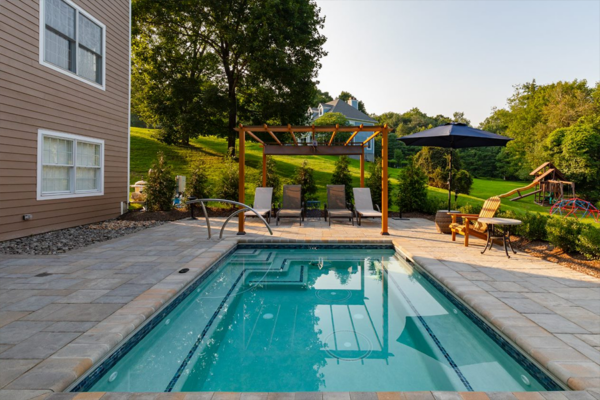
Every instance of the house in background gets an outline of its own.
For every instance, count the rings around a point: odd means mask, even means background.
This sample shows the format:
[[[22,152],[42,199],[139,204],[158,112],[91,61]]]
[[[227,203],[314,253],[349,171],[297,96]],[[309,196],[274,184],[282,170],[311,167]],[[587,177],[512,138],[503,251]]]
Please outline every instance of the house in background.
[[[129,148],[130,0],[3,0],[0,6],[0,202],[0,241],[99,221],[120,216],[128,201]]]
[[[316,107],[311,107],[308,109],[308,113],[311,123],[326,113],[333,112],[341,113],[348,119],[351,126],[358,126],[362,124],[365,126],[375,126],[378,122],[358,109],[358,99],[351,98],[346,102],[338,99],[325,103],[321,103]],[[365,160],[371,162],[375,160],[374,142],[372,139],[365,147]],[[361,143],[374,133],[373,132],[366,132],[360,132],[353,138],[352,142],[357,143]],[[352,156],[353,158],[357,158],[357,156]]]

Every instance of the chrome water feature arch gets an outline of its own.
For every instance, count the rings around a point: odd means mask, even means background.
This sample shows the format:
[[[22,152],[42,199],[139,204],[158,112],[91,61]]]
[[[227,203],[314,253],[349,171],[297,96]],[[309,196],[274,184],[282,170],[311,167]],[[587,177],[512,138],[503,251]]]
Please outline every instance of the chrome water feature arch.
[[[206,208],[205,203],[210,202],[221,202],[235,205],[243,207],[235,212],[228,216],[221,228],[219,236],[219,239],[222,239],[223,234],[225,227],[230,220],[230,219],[247,210],[252,212],[262,221],[269,231],[270,234],[273,235],[271,228],[267,221],[253,208],[245,204],[238,202],[230,200],[222,199],[215,199],[208,198],[204,199],[196,199],[186,202],[187,205],[198,203],[200,203],[202,207],[203,213],[206,221],[208,232],[208,239],[211,239],[211,228],[208,215]],[[192,213],[193,216],[193,210]]]

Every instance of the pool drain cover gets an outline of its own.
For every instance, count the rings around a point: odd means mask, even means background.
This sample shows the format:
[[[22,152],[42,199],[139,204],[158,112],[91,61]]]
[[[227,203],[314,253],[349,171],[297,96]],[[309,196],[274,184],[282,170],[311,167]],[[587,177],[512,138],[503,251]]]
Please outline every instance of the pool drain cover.
[[[316,290],[315,295],[318,298],[324,301],[331,302],[341,302],[349,299],[352,295],[351,291],[343,289],[338,289],[326,290],[320,289],[322,290]]]
[[[338,330],[328,335],[324,340],[324,349],[330,356],[343,361],[358,361],[367,357],[371,354],[373,347],[372,343],[368,337],[361,333],[350,330]]]

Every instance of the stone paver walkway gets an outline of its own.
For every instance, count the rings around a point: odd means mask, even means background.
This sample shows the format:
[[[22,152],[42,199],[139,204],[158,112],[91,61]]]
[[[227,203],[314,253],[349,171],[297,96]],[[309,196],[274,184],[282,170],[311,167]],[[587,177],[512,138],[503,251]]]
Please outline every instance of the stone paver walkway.
[[[496,394],[443,392],[358,394],[354,393],[272,394],[207,393],[201,394],[54,394],[51,399],[254,399],[325,399],[376,398],[414,400],[486,400],[561,400],[565,398],[581,400],[600,400],[600,280],[524,254],[518,254],[509,259],[497,248],[481,256],[483,242],[475,241],[466,249],[459,240],[453,244],[448,236],[437,234],[431,221],[417,219],[407,221],[390,221],[390,236],[380,236],[378,222],[365,221],[362,228],[336,222],[329,228],[324,221],[308,221],[302,227],[288,222],[273,228],[274,236],[267,236],[265,227],[255,222],[248,223],[247,236],[235,236],[236,223],[229,224],[224,240],[206,240],[206,229],[201,221],[178,221],[61,256],[0,257],[0,400],[41,399],[66,388],[188,283],[239,241],[328,241],[383,240],[390,241],[445,285],[562,382],[578,392]],[[183,267],[191,269],[187,274],[176,273]]]

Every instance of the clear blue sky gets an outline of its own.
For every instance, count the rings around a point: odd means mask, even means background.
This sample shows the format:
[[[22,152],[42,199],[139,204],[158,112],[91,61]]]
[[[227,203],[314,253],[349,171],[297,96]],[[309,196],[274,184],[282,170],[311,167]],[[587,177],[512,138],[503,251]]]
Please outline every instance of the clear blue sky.
[[[368,112],[380,114],[387,111],[404,112],[415,106],[430,115],[444,114],[450,117],[454,111],[463,111],[475,126],[490,114],[492,107],[505,107],[507,98],[513,93],[513,85],[536,79],[540,84],[562,80],[587,79],[590,85],[600,81],[600,0],[577,1],[573,0],[545,1],[488,0],[454,1],[409,0],[387,1],[346,1],[316,0],[326,20],[323,32],[328,39],[325,47],[329,54],[322,61],[323,66],[319,74],[320,89],[327,91],[335,98],[342,90],[349,91],[365,103]]]

